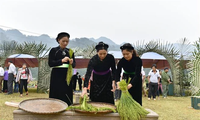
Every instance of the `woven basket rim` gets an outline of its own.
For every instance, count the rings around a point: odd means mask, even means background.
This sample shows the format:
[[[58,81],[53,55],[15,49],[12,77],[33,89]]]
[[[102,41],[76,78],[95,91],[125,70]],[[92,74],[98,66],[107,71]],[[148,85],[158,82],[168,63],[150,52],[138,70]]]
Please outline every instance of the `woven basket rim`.
[[[68,106],[68,104],[61,100],[53,98],[31,98],[33,99],[29,99],[23,100],[23,101],[19,103],[18,107],[23,110],[27,112],[38,114],[48,114],[59,113],[65,111]],[[61,103],[67,107],[65,108],[57,111],[47,112],[40,112],[28,110],[22,107],[22,104],[28,101],[32,101],[33,100],[48,100],[57,101]]]

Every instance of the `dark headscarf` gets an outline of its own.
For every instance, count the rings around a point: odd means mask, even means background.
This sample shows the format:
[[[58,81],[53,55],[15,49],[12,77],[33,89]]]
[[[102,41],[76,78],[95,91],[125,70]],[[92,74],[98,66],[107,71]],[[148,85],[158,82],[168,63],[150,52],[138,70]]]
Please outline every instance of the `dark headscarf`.
[[[95,48],[97,51],[98,52],[100,50],[106,50],[106,52],[109,47],[109,45],[102,42],[99,42],[95,47]]]
[[[70,35],[69,34],[65,32],[62,32],[58,34],[56,40],[57,42],[64,37],[66,37],[70,38]]]
[[[124,45],[119,48],[122,50],[126,50],[124,49],[130,50],[134,50],[134,47],[129,43],[125,43]]]

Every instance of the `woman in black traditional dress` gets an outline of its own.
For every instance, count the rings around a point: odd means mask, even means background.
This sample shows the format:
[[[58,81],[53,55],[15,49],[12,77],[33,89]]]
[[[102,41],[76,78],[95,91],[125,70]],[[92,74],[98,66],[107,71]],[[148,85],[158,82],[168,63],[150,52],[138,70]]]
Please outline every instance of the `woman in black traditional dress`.
[[[88,65],[84,83],[84,88],[82,94],[82,96],[86,94],[87,94],[87,89],[89,81],[90,80],[91,82],[90,93],[90,97],[91,101],[98,102],[104,102],[114,104],[114,97],[113,93],[115,90],[115,75],[116,69],[115,60],[113,56],[113,55],[107,53],[108,45],[102,42],[98,42],[100,43],[94,48],[97,50],[97,55],[93,56],[90,60]]]
[[[59,44],[59,46],[51,49],[49,55],[49,59],[48,63],[50,67],[53,67],[51,74],[50,87],[49,99],[50,98],[54,98],[59,99],[65,102],[69,105],[73,104],[73,95],[72,84],[71,80],[69,85],[68,85],[66,80],[68,76],[67,77],[68,67],[70,63],[73,66],[71,67],[75,67],[75,60],[74,55],[73,53],[72,58],[70,58],[70,54],[69,51],[71,51],[67,48],[65,47],[68,45],[70,36],[68,33],[62,32],[60,33],[59,33],[56,39]]]
[[[129,43],[127,43],[120,47],[120,48],[122,52],[123,56],[123,58],[118,62],[116,76],[116,81],[120,81],[120,76],[122,69],[124,70],[123,77],[127,82],[128,84],[128,86],[127,86],[129,90],[128,90],[134,100],[138,102],[141,106],[142,104],[142,81],[141,74],[142,60],[138,56],[132,45]]]

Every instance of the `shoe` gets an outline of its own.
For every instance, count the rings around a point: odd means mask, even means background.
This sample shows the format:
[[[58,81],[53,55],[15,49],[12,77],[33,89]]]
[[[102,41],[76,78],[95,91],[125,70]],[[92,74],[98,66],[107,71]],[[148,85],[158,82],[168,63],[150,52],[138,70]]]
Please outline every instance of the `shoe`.
[[[165,99],[166,99],[166,97],[162,97]]]
[[[147,99],[150,100],[150,98]]]
[[[157,99],[154,98],[153,100],[155,101]]]
[[[7,93],[4,95],[9,95],[13,93]]]

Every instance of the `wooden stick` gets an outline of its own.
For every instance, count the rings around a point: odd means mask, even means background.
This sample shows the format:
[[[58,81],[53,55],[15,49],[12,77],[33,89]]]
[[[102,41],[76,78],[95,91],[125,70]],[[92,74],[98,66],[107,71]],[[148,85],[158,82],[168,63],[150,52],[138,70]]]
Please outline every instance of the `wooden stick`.
[[[5,105],[18,108],[19,104],[20,103],[11,102],[7,102],[6,100]]]

